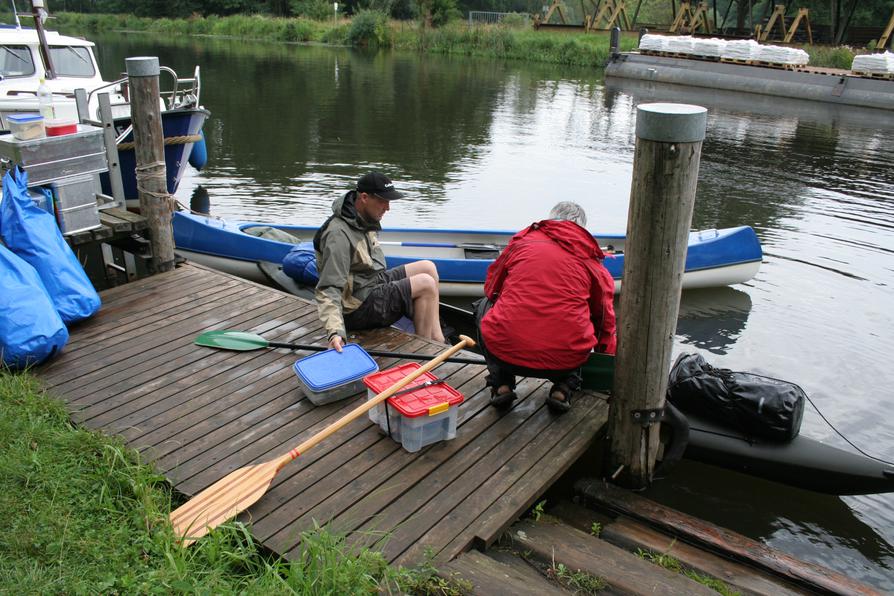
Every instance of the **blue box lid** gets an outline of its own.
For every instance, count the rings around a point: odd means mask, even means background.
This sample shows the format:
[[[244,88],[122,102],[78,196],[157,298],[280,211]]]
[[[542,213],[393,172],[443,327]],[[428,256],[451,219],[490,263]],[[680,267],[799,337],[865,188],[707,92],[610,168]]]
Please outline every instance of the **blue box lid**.
[[[21,114],[11,114],[7,116],[7,121],[18,123],[32,122],[36,121],[43,120],[43,116],[39,114],[33,113],[23,113]]]
[[[295,372],[312,391],[319,392],[356,380],[378,370],[378,365],[360,345],[348,343],[343,347],[343,351],[339,354],[334,348],[297,360],[294,365]]]

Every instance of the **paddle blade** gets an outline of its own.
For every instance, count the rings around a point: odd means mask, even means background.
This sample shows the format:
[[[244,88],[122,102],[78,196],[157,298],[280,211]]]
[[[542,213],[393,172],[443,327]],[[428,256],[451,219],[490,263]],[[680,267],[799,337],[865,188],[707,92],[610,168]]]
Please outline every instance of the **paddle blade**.
[[[238,351],[250,351],[269,347],[269,342],[259,335],[240,331],[222,330],[206,331],[199,335],[194,341],[195,345]]]
[[[170,514],[169,518],[176,537],[182,546],[187,546],[200,538],[219,525],[234,517],[255,503],[268,489],[281,464],[278,460],[274,460],[241,468],[231,473],[202,491]]]

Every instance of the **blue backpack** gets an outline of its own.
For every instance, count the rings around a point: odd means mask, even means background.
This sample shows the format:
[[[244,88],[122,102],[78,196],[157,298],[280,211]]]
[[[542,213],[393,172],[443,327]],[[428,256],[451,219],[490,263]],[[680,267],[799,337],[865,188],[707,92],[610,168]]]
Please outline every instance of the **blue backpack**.
[[[92,316],[100,307],[101,301],[79,261],[62,236],[54,217],[37,206],[29,195],[27,187],[28,178],[25,171],[18,167],[6,173],[3,179],[3,199],[0,205],[0,235],[9,249],[27,262],[37,271],[50,298],[63,322],[69,324]]]
[[[304,242],[292,248],[288,254],[283,258],[282,267],[284,273],[302,285],[315,286],[319,280],[319,276],[316,265],[315,257],[315,253],[312,242]]]
[[[69,337],[67,330],[49,298],[38,274],[33,267],[0,244],[0,326],[0,354],[3,364],[14,369],[22,369],[42,362],[63,348]]]

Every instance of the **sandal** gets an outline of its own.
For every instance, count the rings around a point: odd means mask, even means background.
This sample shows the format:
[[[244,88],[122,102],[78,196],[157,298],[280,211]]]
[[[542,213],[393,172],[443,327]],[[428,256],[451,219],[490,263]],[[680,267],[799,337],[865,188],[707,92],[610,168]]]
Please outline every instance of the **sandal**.
[[[515,391],[511,389],[504,393],[499,393],[497,387],[491,387],[491,392],[490,405],[499,408],[505,408],[511,405],[513,401],[517,398]],[[501,385],[500,387],[508,387],[508,385]]]
[[[572,406],[572,391],[563,383],[552,385],[546,403],[549,409],[554,413],[560,414],[569,411]],[[556,399],[555,394],[561,395],[564,399]]]

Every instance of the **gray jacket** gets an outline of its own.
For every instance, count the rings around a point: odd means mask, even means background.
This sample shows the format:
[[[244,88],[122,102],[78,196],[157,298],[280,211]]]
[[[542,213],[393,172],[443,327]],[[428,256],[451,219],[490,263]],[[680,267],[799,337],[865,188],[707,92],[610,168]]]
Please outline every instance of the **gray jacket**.
[[[386,269],[385,257],[378,241],[378,232],[382,227],[376,222],[368,222],[358,215],[355,208],[356,191],[350,191],[332,203],[333,214],[320,228],[313,239],[319,276],[315,292],[319,316],[330,339],[335,333],[346,339],[344,315],[357,309],[368,295],[380,273]]]

